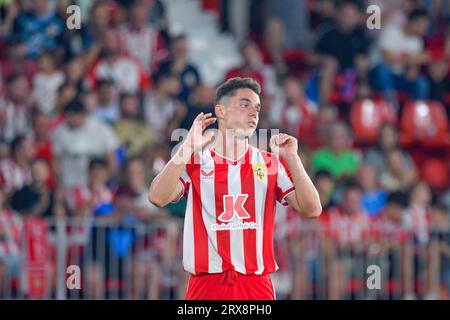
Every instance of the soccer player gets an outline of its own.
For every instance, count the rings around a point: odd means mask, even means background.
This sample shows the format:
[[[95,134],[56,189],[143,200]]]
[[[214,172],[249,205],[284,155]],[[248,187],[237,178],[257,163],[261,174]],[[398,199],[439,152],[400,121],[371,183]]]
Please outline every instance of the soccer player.
[[[274,258],[273,241],[276,200],[284,205],[288,204],[307,218],[319,217],[322,209],[317,191],[306,172],[298,155],[298,144],[295,138],[286,134],[273,135],[269,142],[273,154],[249,145],[249,140],[257,127],[261,107],[259,83],[250,78],[231,78],[217,88],[215,100],[215,118],[210,114],[200,113],[195,119],[187,136],[172,158],[150,185],[148,199],[159,207],[178,200],[183,196],[187,198],[183,240],[183,267],[190,275],[186,299],[201,299],[216,300],[241,299],[274,300],[275,294],[269,274],[279,269]],[[219,129],[216,136],[211,132],[202,132],[217,120]]]

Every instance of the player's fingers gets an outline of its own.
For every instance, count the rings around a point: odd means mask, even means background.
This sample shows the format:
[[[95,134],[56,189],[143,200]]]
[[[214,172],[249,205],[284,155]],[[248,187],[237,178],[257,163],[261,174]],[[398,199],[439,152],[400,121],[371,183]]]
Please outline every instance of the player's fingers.
[[[270,143],[274,143],[273,144],[277,143],[279,136],[278,134],[274,135],[270,138]]]
[[[215,122],[216,120],[216,118],[208,118],[210,119],[206,119],[202,124],[202,127],[203,129],[209,126]]]
[[[198,114],[194,120],[194,122],[202,120],[204,115],[204,112],[202,112]]]

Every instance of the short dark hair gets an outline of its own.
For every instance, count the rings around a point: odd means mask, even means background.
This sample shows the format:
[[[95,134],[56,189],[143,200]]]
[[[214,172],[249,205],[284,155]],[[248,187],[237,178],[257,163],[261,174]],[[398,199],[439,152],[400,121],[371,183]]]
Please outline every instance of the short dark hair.
[[[99,168],[108,169],[108,162],[103,158],[94,158],[90,160],[89,165],[89,171],[91,171],[94,169]]]
[[[72,100],[64,106],[63,114],[83,114],[87,112],[87,111],[83,103],[80,98],[75,98]]]
[[[332,179],[333,181],[333,178],[331,174],[328,170],[321,169],[316,172],[314,176],[314,180],[316,181],[322,178]]]
[[[408,14],[408,21],[411,22],[417,19],[424,18],[430,18],[430,16],[427,10],[422,8],[418,8],[413,10]]]
[[[395,204],[403,208],[406,208],[408,205],[408,200],[407,196],[404,192],[396,191],[388,194],[387,199],[387,203],[390,204]]]
[[[223,83],[217,88],[214,103],[219,104],[222,98],[234,96],[237,90],[246,88],[251,90],[255,92],[259,97],[261,93],[261,88],[258,82],[252,78],[244,78],[236,77],[229,79]]]
[[[26,140],[26,136],[22,135],[16,135],[18,136],[14,137],[9,146],[11,155],[14,156],[17,150],[21,147],[23,143]]]

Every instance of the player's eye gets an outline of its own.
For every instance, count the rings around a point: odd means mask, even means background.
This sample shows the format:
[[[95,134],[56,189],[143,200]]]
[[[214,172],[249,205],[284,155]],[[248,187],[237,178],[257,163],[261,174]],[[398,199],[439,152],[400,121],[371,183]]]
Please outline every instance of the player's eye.
[[[249,104],[247,103],[243,103],[242,102],[241,107],[248,108],[249,106]]]

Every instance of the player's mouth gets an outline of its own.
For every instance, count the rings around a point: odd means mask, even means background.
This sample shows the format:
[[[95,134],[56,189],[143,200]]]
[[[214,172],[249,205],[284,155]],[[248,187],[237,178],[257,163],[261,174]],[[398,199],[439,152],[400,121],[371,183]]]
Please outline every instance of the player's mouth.
[[[247,121],[249,122],[247,123],[254,127],[257,127],[257,123],[258,123],[256,119],[254,120]]]

